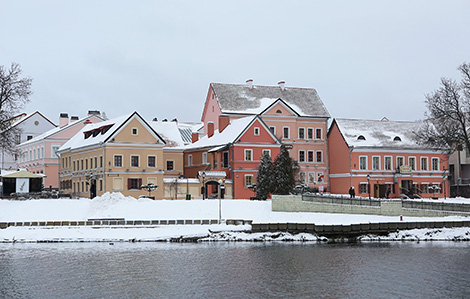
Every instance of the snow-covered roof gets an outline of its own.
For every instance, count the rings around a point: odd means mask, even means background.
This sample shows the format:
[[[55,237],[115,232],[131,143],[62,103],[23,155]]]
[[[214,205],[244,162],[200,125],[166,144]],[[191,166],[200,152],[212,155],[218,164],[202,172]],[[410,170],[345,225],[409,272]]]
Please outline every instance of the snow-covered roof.
[[[226,172],[222,171],[199,171],[198,174],[199,177],[202,177],[204,172],[204,177],[207,178],[212,178],[217,177],[215,178],[221,177],[225,178],[226,176]]]
[[[223,114],[225,113],[258,114],[262,112],[278,99],[282,99],[286,103],[301,116],[326,117],[330,117],[329,113],[314,88],[306,88],[286,87],[282,89],[278,86],[264,86],[254,85],[250,87],[244,84],[233,84],[211,83]]]
[[[257,116],[249,116],[238,119],[234,119],[230,120],[230,124],[220,133],[219,130],[215,130],[213,136],[209,138],[207,134],[194,143],[185,146],[185,149],[191,149],[222,146],[235,141],[237,138],[243,131]]]
[[[337,118],[333,121],[336,123],[346,142],[349,146],[358,147],[373,147],[396,148],[422,148],[422,145],[418,145],[415,138],[415,134],[423,124],[421,121],[391,121],[385,118],[381,120],[347,119]]]
[[[9,123],[7,127],[8,128],[12,128],[20,124],[31,117],[36,114],[41,116],[42,118],[50,123],[54,126],[58,126],[55,124],[42,114],[38,111],[34,111],[36,112],[28,113],[30,114],[22,113],[11,118],[7,120],[4,121],[7,123]]]
[[[169,122],[153,121],[149,123],[153,129],[165,140],[167,147],[174,147],[183,146],[188,143],[183,140],[180,130],[177,122]]]
[[[72,122],[62,127],[56,127],[48,131],[22,143],[21,142],[21,146],[31,144],[36,142],[50,137],[54,135],[70,128],[83,122],[84,121],[93,117],[96,117],[102,120],[103,120],[103,118],[97,115],[90,115],[88,116]]]

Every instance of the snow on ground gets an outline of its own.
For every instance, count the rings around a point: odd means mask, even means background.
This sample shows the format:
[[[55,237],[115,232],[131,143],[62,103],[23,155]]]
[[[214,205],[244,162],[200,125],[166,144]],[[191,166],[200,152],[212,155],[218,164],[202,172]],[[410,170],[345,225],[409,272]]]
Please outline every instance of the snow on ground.
[[[0,222],[45,221],[79,221],[98,218],[124,218],[128,220],[166,220],[189,219],[218,219],[219,211],[219,200],[153,200],[145,198],[136,199],[131,197],[125,197],[119,193],[107,193],[92,200],[84,198],[78,199],[44,199],[20,201],[14,200],[0,200]],[[135,228],[113,227],[104,228],[82,227],[10,227],[0,230],[0,242],[49,240],[47,241],[119,241],[140,240],[138,241],[163,240],[185,236],[206,236],[206,241],[235,240],[257,241],[276,240],[317,240],[316,236],[306,234],[292,235],[286,233],[278,234],[251,234],[240,232],[228,232],[235,230],[248,230],[250,226],[206,225],[165,225]],[[375,222],[398,222],[400,217],[348,214],[302,213],[271,212],[271,201],[221,200],[222,219],[239,219],[252,220],[256,223],[283,223],[290,222],[324,224],[349,224]],[[403,221],[451,221],[464,219],[464,217],[453,216],[436,218],[426,217],[404,217]],[[452,239],[456,236],[466,236],[466,231],[456,229],[441,230],[447,233],[446,237],[435,233],[427,239]],[[430,230],[412,230],[410,239],[426,239],[423,235]],[[403,240],[403,235],[389,236],[389,238]],[[381,239],[371,235],[363,240]],[[213,234],[209,230],[222,232],[218,234]]]

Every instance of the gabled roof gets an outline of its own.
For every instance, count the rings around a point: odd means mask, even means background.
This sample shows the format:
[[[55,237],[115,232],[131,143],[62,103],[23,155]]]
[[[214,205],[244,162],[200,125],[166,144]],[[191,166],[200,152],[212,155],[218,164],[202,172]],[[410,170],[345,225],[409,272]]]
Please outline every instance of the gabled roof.
[[[230,124],[220,133],[217,129],[214,133],[212,137],[204,136],[196,142],[188,145],[183,149],[213,148],[221,149],[226,147],[225,146],[231,143],[235,143],[249,128],[255,120],[258,120],[277,143],[281,143],[278,139],[269,129],[262,119],[257,115],[251,116],[235,119],[230,120]]]
[[[101,116],[95,115],[94,114],[72,122],[65,126],[61,127],[57,127],[52,129],[29,140],[22,143],[21,142],[21,146],[33,143],[53,136],[70,128],[80,124],[84,124],[82,122],[87,120],[93,117],[96,117],[102,120],[105,120]]]
[[[99,123],[92,124],[88,124],[58,150],[61,151],[97,145],[98,144],[105,143],[114,137],[118,133],[120,132],[121,128],[134,118],[138,118],[143,124],[162,144],[166,144],[165,140],[136,112]]]
[[[7,127],[10,128],[12,128],[22,123],[36,114],[40,116],[45,120],[52,124],[53,126],[57,127],[57,125],[55,124],[42,114],[38,111],[34,111],[36,112],[30,113],[31,114],[22,113],[11,118],[3,122],[7,123],[10,122]]]
[[[330,116],[326,108],[314,88],[306,88],[286,87],[282,89],[278,86],[264,86],[254,85],[250,87],[244,84],[234,84],[210,83],[223,114],[224,113],[243,114],[260,114],[276,100],[281,99],[297,112],[300,116],[329,118]]]
[[[357,148],[360,147],[375,147],[395,149],[412,149],[423,148],[423,146],[418,144],[415,138],[415,134],[424,123],[418,121],[414,122],[410,121],[391,121],[385,118],[381,120],[347,119],[335,118],[331,126],[332,126],[336,123],[345,141],[348,146]]]

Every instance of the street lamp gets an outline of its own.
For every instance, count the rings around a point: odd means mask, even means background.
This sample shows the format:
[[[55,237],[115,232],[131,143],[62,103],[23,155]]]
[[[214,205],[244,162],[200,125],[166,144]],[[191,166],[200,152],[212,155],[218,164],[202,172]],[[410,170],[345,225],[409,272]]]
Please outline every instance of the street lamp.
[[[367,177],[368,185],[368,190],[369,200],[371,200],[370,189],[370,176],[368,173]]]
[[[217,223],[221,224],[221,200],[223,191],[225,187],[224,187],[222,179],[219,179],[218,184],[219,182],[219,222]]]
[[[148,183],[147,185],[143,185],[142,184],[141,189],[146,189],[149,193],[149,198],[151,198],[151,191],[153,191],[157,190],[158,187],[159,186],[152,183]]]
[[[203,194],[202,193],[203,197],[203,200],[205,200],[205,192],[206,194],[205,185],[205,181],[206,173],[203,171],[201,175],[201,176],[203,180],[202,192]]]

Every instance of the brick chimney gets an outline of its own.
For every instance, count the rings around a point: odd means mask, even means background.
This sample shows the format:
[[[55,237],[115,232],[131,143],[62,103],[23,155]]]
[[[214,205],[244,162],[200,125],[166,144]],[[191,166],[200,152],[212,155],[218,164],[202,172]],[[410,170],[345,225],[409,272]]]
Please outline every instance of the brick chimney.
[[[192,143],[196,142],[196,140],[197,142],[199,138],[199,134],[196,132],[192,132]]]
[[[213,136],[214,134],[214,123],[212,122],[208,122],[207,125],[207,134],[209,138]]]
[[[246,79],[246,83],[249,88],[253,88],[253,80],[252,79],[248,79],[247,81]]]
[[[59,122],[59,127],[63,127],[67,125],[68,125],[69,121],[68,113],[60,113]]]
[[[222,115],[224,114],[220,115],[219,114],[218,123],[218,128],[219,132],[221,132],[229,125],[230,121],[229,116],[227,115]]]
[[[278,84],[281,90],[284,91],[285,89],[285,81],[279,81]]]
[[[94,115],[98,116],[102,116],[101,115],[100,111],[96,110],[89,110],[88,112],[88,116]]]

